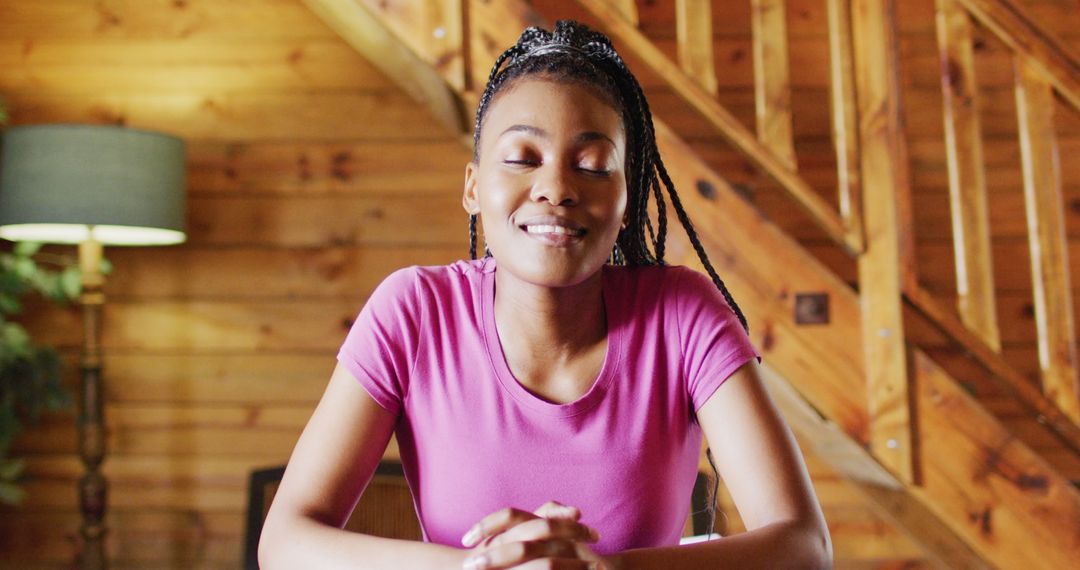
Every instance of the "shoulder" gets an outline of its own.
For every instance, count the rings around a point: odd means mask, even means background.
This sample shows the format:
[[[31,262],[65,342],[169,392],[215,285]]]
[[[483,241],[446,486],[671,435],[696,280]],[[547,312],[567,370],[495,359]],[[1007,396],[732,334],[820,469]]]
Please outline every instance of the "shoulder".
[[[377,291],[392,297],[412,296],[426,292],[438,293],[462,284],[479,282],[483,274],[491,271],[486,260],[459,260],[445,265],[416,265],[400,268],[391,273],[379,284]]]

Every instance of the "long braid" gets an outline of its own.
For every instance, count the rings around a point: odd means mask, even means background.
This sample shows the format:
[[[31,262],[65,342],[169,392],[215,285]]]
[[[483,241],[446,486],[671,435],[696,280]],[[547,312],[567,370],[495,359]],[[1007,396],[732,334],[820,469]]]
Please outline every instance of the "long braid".
[[[661,186],[665,186],[677,216],[710,278],[748,333],[749,327],[745,317],[713,267],[659,155],[650,107],[639,83],[605,36],[575,22],[564,20],[557,23],[552,33],[532,26],[522,33],[517,43],[497,57],[478,105],[474,135],[474,161],[478,161],[482,123],[489,104],[503,87],[518,78],[533,74],[545,75],[557,81],[576,82],[595,88],[622,116],[627,138],[626,167],[628,185],[627,226],[619,232],[611,259],[617,265],[664,265],[667,231],[667,210]],[[715,527],[718,473],[709,448],[706,453],[715,476],[714,488],[709,501],[709,533]],[[470,258],[476,259],[476,215],[470,217]],[[655,231],[648,212],[650,194],[656,199],[658,219]]]
[[[469,219],[469,229],[470,241],[469,252],[471,260],[476,260],[477,238],[476,226],[477,222],[477,214],[470,214]]]

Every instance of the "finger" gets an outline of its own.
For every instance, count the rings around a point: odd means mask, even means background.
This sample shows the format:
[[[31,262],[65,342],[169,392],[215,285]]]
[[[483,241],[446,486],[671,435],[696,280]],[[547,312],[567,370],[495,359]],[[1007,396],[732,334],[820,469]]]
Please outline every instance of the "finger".
[[[516,542],[557,539],[561,539],[573,541],[594,542],[599,541],[599,533],[594,529],[571,519],[549,518],[536,518],[516,525],[497,535],[491,541],[492,545],[506,544]]]
[[[463,569],[468,570],[492,570],[516,567],[531,560],[555,558],[572,559],[576,557],[576,549],[573,542],[565,540],[539,540],[533,541],[511,542],[492,547],[484,552],[469,558],[464,562]]]
[[[538,516],[546,518],[566,518],[574,520],[579,520],[581,515],[580,510],[575,507],[562,504],[556,501],[549,501],[533,512]]]
[[[466,532],[462,539],[463,546],[471,547],[490,537],[495,536],[520,523],[538,518],[535,514],[513,508],[504,508],[483,518]]]

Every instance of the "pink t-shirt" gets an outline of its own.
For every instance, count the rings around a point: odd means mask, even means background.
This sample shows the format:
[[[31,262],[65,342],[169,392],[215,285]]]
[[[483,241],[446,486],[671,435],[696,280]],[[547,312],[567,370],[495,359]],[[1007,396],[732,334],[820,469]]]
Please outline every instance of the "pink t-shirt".
[[[630,548],[678,544],[689,509],[691,490],[696,477],[702,434],[694,415],[730,374],[757,354],[736,317],[707,276],[681,266],[603,267],[603,294],[608,322],[608,348],[599,376],[587,393],[574,402],[560,405],[540,399],[516,382],[505,360],[494,318],[495,260],[489,258],[433,267],[411,267],[391,273],[372,295],[348,334],[338,358],[380,405],[398,416],[396,431],[404,470],[427,541],[460,547],[463,534],[482,517],[507,506],[532,511],[551,499],[581,508],[583,522],[601,532],[595,551],[605,555]]]

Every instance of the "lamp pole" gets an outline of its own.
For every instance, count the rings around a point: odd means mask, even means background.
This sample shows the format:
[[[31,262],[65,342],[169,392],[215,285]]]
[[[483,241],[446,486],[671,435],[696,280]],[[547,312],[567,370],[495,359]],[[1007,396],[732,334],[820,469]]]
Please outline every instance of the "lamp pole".
[[[104,397],[100,336],[102,307],[104,303],[104,276],[101,272],[102,244],[94,239],[92,227],[89,238],[79,244],[79,260],[82,278],[82,289],[80,300],[83,317],[83,342],[81,360],[80,412],[77,421],[80,455],[86,471],[79,484],[80,505],[83,519],[80,530],[83,541],[81,567],[90,570],[104,570],[107,566],[104,541],[106,530],[104,519],[107,501],[107,482],[101,471],[106,445],[103,401]]]
[[[101,271],[103,245],[130,246],[161,246],[184,242],[185,182],[184,142],[176,137],[148,131],[114,126],[49,124],[20,126],[5,130],[0,151],[0,239],[78,244],[82,283],[83,340],[80,366],[81,378],[77,424],[80,457],[86,471],[78,483],[81,517],[81,548],[76,555],[83,569],[103,570],[107,567],[105,519],[108,485],[101,468],[106,454],[105,399],[101,335],[105,278]]]

